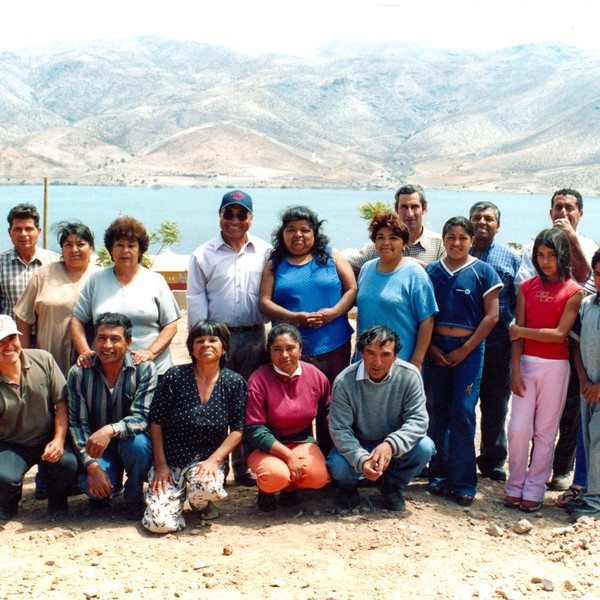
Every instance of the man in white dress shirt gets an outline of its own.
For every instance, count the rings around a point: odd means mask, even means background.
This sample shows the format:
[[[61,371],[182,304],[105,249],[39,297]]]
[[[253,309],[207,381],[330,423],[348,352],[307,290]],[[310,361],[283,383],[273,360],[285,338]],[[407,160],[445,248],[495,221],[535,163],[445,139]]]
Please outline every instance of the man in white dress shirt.
[[[248,233],[252,223],[253,211],[252,198],[243,191],[235,190],[224,195],[219,209],[220,229],[219,235],[198,247],[192,255],[189,266],[187,289],[188,321],[189,327],[201,319],[215,319],[225,323],[230,331],[231,350],[226,365],[247,379],[261,364],[265,346],[265,324],[269,320],[259,312],[259,290],[262,271],[270,256],[271,246],[266,242]],[[248,469],[241,454],[241,445],[234,451],[232,461],[235,480],[242,485],[255,485],[255,477]]]

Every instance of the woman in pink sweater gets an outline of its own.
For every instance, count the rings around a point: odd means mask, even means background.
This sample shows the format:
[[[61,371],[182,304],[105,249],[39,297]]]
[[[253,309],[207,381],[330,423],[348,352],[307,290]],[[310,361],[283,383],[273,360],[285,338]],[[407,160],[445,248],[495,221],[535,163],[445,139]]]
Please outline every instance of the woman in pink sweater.
[[[261,510],[269,512],[276,509],[275,493],[280,491],[279,503],[283,506],[292,506],[298,503],[297,488],[320,488],[330,481],[324,457],[313,436],[313,420],[327,411],[330,394],[330,386],[326,376],[314,366],[300,360],[302,345],[300,333],[293,325],[283,323],[277,325],[270,330],[267,341],[271,362],[254,372],[248,381],[248,396],[244,442],[248,458],[248,465],[257,476],[258,493],[258,505]]]

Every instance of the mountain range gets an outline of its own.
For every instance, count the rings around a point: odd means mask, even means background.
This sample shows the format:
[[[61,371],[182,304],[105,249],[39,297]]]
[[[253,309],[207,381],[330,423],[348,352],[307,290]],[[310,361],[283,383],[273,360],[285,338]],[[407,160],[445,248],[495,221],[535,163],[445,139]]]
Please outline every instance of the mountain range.
[[[600,54],[558,44],[526,45],[481,53],[434,50],[402,43],[331,43],[307,58],[271,54],[250,56],[219,46],[154,37],[141,37],[122,40],[38,47],[0,55],[0,184],[40,183],[45,176],[53,183],[123,185],[273,186],[349,188],[372,187],[392,188],[405,181],[429,186],[504,192],[545,192],[561,187],[575,187],[586,193],[600,193]]]

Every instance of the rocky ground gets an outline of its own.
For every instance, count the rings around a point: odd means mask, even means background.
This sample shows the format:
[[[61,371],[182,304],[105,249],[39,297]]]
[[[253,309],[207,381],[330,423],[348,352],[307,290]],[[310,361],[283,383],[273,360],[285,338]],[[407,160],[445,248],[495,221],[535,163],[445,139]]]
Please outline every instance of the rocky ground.
[[[384,511],[377,488],[362,488],[363,506],[350,512],[341,512],[334,507],[335,488],[305,492],[302,505],[266,514],[256,509],[256,490],[229,484],[229,498],[218,504],[222,515],[215,521],[203,522],[197,513],[186,512],[187,528],[176,534],[160,536],[148,534],[140,524],[125,521],[121,498],[115,501],[111,513],[101,517],[84,517],[85,498],[71,498],[69,516],[48,519],[44,502],[33,500],[33,472],[27,476],[19,517],[0,528],[0,598],[154,600],[169,598],[196,599],[264,598],[276,600],[291,599],[399,598],[513,599],[528,598],[600,598],[600,523],[585,518],[574,524],[566,514],[552,505],[558,493],[549,491],[543,510],[531,516],[502,506],[503,486],[498,483],[482,479],[474,505],[464,510],[448,499],[430,496],[422,479],[409,486],[407,510],[400,514]],[[185,357],[181,344],[185,334],[179,334],[177,359]]]

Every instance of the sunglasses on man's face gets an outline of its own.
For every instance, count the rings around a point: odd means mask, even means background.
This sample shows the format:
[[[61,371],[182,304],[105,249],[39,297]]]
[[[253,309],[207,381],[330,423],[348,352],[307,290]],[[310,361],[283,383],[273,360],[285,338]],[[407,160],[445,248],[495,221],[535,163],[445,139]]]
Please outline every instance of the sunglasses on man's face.
[[[235,218],[240,221],[246,221],[249,215],[248,211],[242,210],[236,211],[229,209],[225,209],[220,215],[226,220],[232,220]]]

